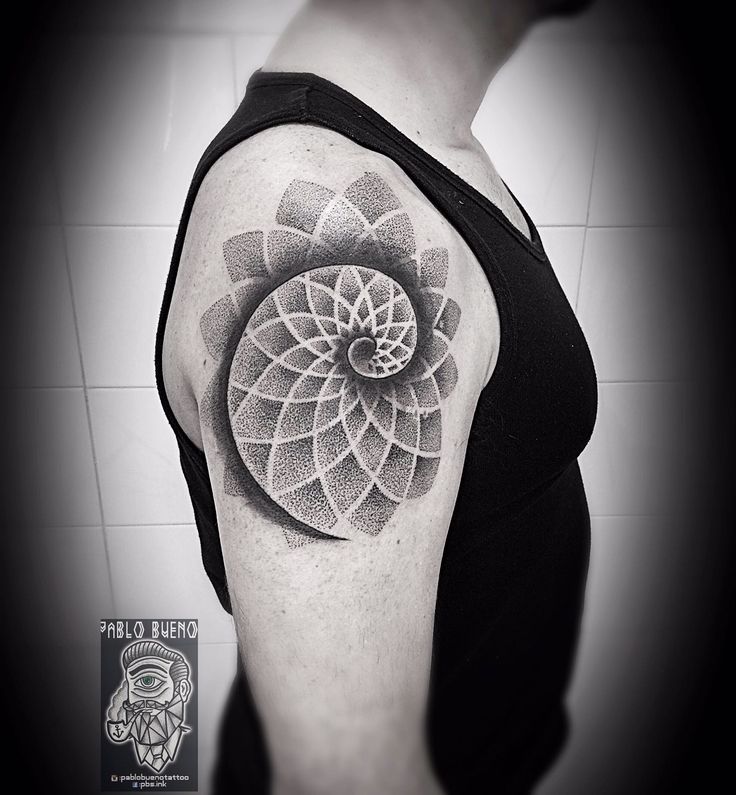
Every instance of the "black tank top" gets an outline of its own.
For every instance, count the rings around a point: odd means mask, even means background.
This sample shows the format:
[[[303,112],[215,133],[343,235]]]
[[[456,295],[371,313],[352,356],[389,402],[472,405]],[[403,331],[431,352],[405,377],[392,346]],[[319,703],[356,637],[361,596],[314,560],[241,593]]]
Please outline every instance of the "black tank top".
[[[163,336],[187,226],[197,192],[208,170],[228,149],[260,131],[281,124],[305,123],[329,128],[394,161],[465,240],[485,272],[498,306],[501,333],[498,361],[490,381],[481,394],[472,425],[459,492],[444,551],[437,596],[428,720],[429,742],[434,765],[447,793],[527,793],[558,753],[567,732],[563,700],[574,654],[588,561],[589,515],[577,460],[592,433],[597,405],[596,377],[586,341],[545,254],[537,230],[527,216],[532,239],[523,236],[489,200],[417,146],[361,101],[328,81],[311,74],[255,72],[237,111],[204,153],[193,178],[177,236],[159,322],[156,351],[157,384],[163,407],[175,433],[200,535],[204,566],[225,609],[231,611],[212,491],[204,454],[190,441],[176,421],[162,385]],[[218,792],[268,792],[269,765],[257,717],[242,670],[226,711],[217,774]]]

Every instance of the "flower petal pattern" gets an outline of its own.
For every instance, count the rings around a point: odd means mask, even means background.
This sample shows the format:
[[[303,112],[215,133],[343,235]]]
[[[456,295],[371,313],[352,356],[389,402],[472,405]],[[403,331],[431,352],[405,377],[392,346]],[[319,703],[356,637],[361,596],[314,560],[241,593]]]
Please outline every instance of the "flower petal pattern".
[[[441,404],[456,385],[457,373],[450,347],[462,315],[458,304],[445,294],[449,263],[446,248],[429,248],[417,255],[412,224],[388,185],[377,175],[369,172],[339,194],[314,183],[293,180],[280,202],[273,230],[241,233],[223,243],[224,264],[234,289],[204,312],[200,325],[206,348],[221,364],[203,407],[227,458],[226,491],[236,494],[249,494],[242,466],[264,494],[297,522],[283,531],[291,547],[322,537],[337,537],[347,526],[372,535],[378,534],[404,500],[418,497],[430,490],[439,466],[442,436]]]

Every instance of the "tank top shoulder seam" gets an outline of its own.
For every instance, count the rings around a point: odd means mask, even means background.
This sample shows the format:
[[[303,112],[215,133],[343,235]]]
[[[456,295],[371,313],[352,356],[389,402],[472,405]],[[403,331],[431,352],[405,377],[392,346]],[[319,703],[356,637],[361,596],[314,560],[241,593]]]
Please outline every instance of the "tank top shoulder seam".
[[[310,106],[308,94],[313,91],[319,91],[352,109],[354,103],[339,95],[343,93],[368,112],[358,114],[373,127],[386,134],[409,156],[414,156],[434,173],[472,200],[482,210],[487,212],[518,239],[537,259],[544,260],[544,251],[529,240],[510,223],[496,206],[479,193],[480,202],[470,191],[475,191],[455,174],[433,158],[377,114],[375,119],[368,118],[373,110],[347,92],[317,76],[307,75],[335,88],[333,92],[314,86],[307,80],[298,80],[285,72],[283,78],[272,79],[277,73],[263,73],[259,71],[252,76],[247,91],[277,85],[293,86],[304,89],[296,102],[292,101],[265,115],[254,124],[244,120],[225,136],[215,138],[206,149],[195,170],[180,223],[160,313],[155,355],[156,385],[165,415],[179,442],[187,447],[196,458],[206,461],[205,454],[186,433],[175,416],[163,382],[163,336],[170,309],[174,286],[180,267],[184,240],[196,198],[208,173],[227,152],[258,133],[281,125],[314,123],[344,135],[368,150],[383,154],[380,150],[350,135],[344,120],[336,114],[315,110]],[[500,287],[504,295],[504,302],[511,317],[507,329],[508,354],[512,354],[516,347],[516,331],[513,316],[513,303],[510,299],[503,270],[495,264],[496,277],[494,292]],[[504,364],[509,356],[502,356],[498,361],[490,379],[481,391],[482,396],[488,394],[503,381]],[[495,258],[490,248],[484,244],[486,256],[495,263]],[[400,163],[386,154],[394,162],[403,169]],[[254,77],[264,82],[255,82]],[[519,205],[526,217],[526,211]],[[532,229],[531,219],[527,218]]]
[[[485,256],[480,256],[466,236],[452,220],[448,219],[478,258],[481,267],[486,273],[488,269],[482,262],[487,261],[493,269],[495,278],[486,274],[501,312],[501,303],[508,320],[501,332],[504,338],[503,355],[499,356],[491,376],[479,393],[479,398],[487,399],[503,383],[506,372],[510,364],[515,358],[518,347],[516,320],[513,303],[503,269],[499,265],[492,249],[482,237],[476,240],[476,245],[482,247]],[[307,93],[307,110],[303,120],[308,123],[312,121],[347,136],[343,121],[339,117],[322,111],[317,113],[310,110]],[[519,232],[518,236],[526,242],[528,251],[536,254],[534,245]],[[382,154],[379,148],[372,148],[366,143],[355,140],[360,146]],[[404,165],[389,155],[385,155],[404,171],[407,171]],[[445,178],[434,166],[432,171],[441,178]],[[386,132],[381,125],[370,122],[382,132]],[[544,252],[540,251],[539,261],[544,261],[545,257]],[[431,160],[431,156],[416,147],[418,151]],[[482,211],[486,209],[481,203],[475,202]],[[290,85],[305,85],[302,83],[290,83]],[[407,138],[409,147],[415,147]],[[308,91],[315,90],[311,86],[307,86]],[[500,210],[488,202],[500,214]],[[517,231],[507,220],[509,227]],[[409,148],[401,145],[405,152]],[[404,137],[397,129],[398,136]],[[429,195],[428,200],[434,203]],[[446,168],[438,163],[441,168]],[[337,87],[338,91],[343,91]]]
[[[502,332],[504,338],[503,355],[499,356],[490,378],[481,390],[479,395],[487,399],[502,383],[510,362],[514,360],[517,349],[517,337],[516,320],[513,305],[503,269],[499,266],[492,250],[483,238],[478,238],[475,245],[483,247],[484,257],[480,256],[466,236],[452,220],[448,219],[478,258],[482,269],[487,273],[487,267],[482,263],[488,260],[495,273],[495,279],[486,274],[501,311],[501,302],[503,306],[503,312],[508,316]],[[344,135],[349,135],[340,118],[324,112],[314,113],[308,109],[301,122],[313,122]],[[362,147],[383,155],[380,149],[369,147],[371,145],[355,140]],[[400,168],[406,172],[405,166],[389,155],[385,155]],[[544,261],[543,254],[540,261]],[[485,209],[479,205],[481,210]],[[431,197],[426,197],[431,201]]]
[[[481,390],[479,396],[487,399],[503,384],[505,373],[516,355],[518,344],[515,313],[505,274],[499,264],[492,249],[482,237],[478,238],[474,246],[458,226],[457,222],[450,221],[477,257],[482,268],[486,274],[499,307],[507,317],[507,321],[502,331],[504,337],[503,354],[499,356],[490,378]],[[351,135],[340,116],[323,111],[314,111],[310,106],[308,94],[317,89],[305,82],[285,79],[277,81],[279,85],[290,85],[304,89],[301,107],[282,110],[282,124],[307,124],[312,123],[338,133],[354,141],[362,148],[386,156],[406,173],[406,166],[397,159],[380,148]],[[537,256],[540,261],[544,261],[546,257],[542,249],[537,254],[536,247],[519,232],[518,236],[526,243],[526,249]],[[380,132],[385,132],[381,122],[391,126],[378,115],[378,123],[371,121],[372,126]],[[248,128],[244,138],[250,137],[262,129],[243,125]],[[407,139],[408,146],[401,146],[402,150],[410,154],[415,145]],[[261,86],[249,84],[248,90],[255,88],[268,88],[273,83],[269,82]],[[433,173],[440,178],[445,178],[437,169],[433,168]],[[486,208],[480,203],[475,202],[481,211],[487,212]],[[416,147],[423,156],[432,160],[431,156]],[[235,140],[242,136],[243,127],[235,135]],[[456,176],[440,163],[437,164],[454,177]],[[474,250],[476,246],[482,247],[483,255]],[[502,216],[501,211],[489,202],[487,203]],[[257,72],[255,76],[265,77],[265,73]],[[504,221],[515,231],[514,227],[504,217]],[[427,199],[437,206],[435,202],[429,194]],[[490,267],[494,273],[493,277],[487,272]],[[445,215],[445,210],[438,206],[438,210]],[[361,118],[367,121],[367,116],[362,114]],[[400,131],[396,130],[397,135],[403,137]],[[335,86],[339,93],[343,90]],[[425,166],[423,158],[420,163]],[[489,266],[483,265],[488,262]]]

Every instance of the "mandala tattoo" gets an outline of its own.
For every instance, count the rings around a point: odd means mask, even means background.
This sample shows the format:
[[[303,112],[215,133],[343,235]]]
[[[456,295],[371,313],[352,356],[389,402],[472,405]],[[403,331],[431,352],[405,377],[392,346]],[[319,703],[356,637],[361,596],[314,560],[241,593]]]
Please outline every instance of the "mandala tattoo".
[[[314,183],[294,179],[281,199],[272,230],[244,232],[224,242],[223,256],[232,289],[204,312],[199,325],[206,348],[219,364],[201,406],[204,421],[212,428],[225,461],[225,492],[249,498],[281,523],[290,547],[318,540],[346,540],[353,531],[377,535],[403,501],[424,495],[431,487],[439,466],[442,434],[441,403],[454,389],[458,374],[449,348],[460,322],[460,307],[444,293],[449,269],[447,249],[433,247],[417,253],[411,221],[384,179],[368,172],[340,194]]]

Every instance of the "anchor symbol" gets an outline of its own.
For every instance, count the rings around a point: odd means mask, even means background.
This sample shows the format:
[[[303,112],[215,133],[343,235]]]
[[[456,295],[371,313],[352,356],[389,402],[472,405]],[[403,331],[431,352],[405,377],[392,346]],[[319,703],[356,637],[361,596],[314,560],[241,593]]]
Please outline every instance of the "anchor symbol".
[[[116,738],[120,737],[122,733],[121,727],[118,725],[114,728],[113,732]]]

